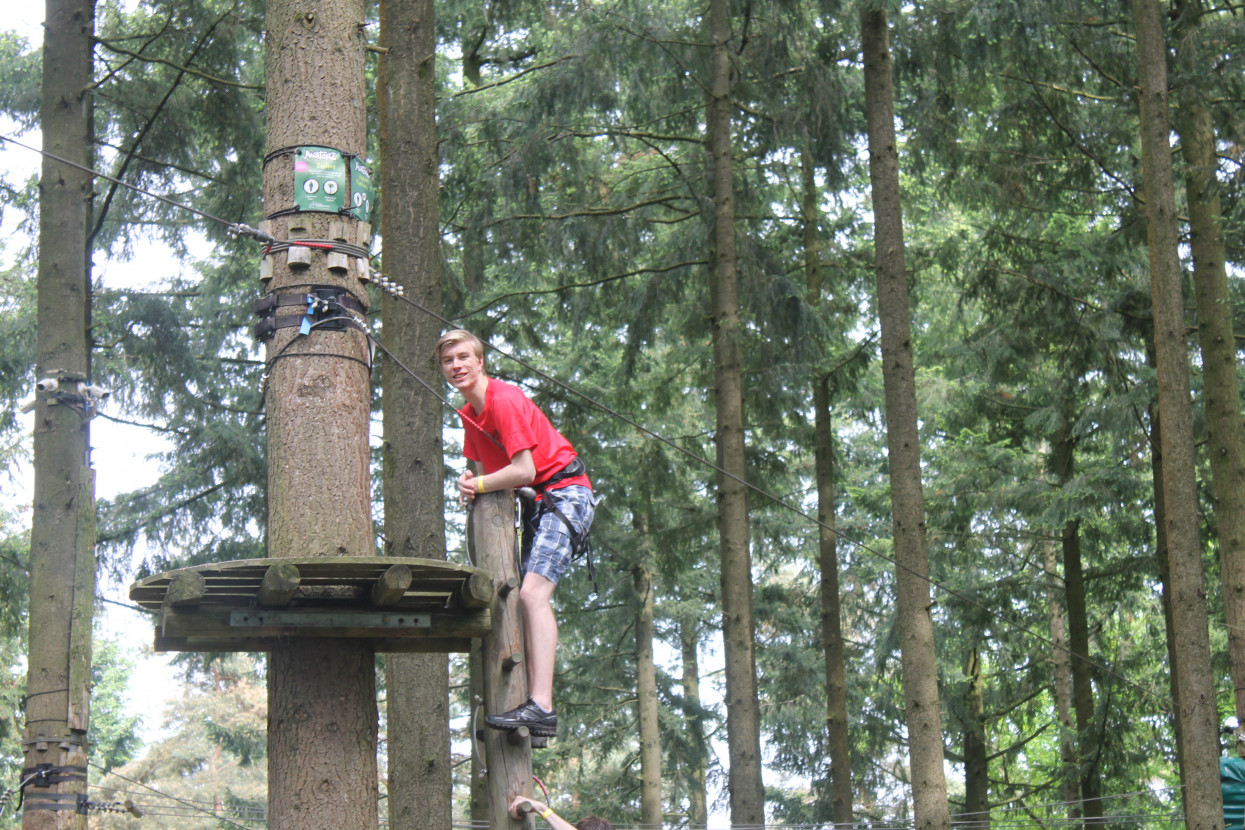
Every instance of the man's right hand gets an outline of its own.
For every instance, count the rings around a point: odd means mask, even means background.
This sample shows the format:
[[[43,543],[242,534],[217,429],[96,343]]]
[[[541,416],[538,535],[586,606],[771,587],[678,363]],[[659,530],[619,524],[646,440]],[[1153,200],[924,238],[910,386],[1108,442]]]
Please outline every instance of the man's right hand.
[[[467,470],[459,476],[457,483],[459,493],[460,501],[463,505],[472,503],[477,493],[477,484],[474,473],[470,470]]]

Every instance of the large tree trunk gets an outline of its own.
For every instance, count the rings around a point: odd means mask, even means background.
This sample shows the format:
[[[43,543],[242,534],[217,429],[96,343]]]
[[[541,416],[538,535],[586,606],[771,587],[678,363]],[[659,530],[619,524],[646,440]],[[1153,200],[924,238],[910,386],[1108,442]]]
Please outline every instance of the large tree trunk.
[[[642,561],[633,565],[632,572],[636,598],[635,642],[636,664],[636,686],[641,775],[640,802],[641,810],[640,827],[660,828],[662,819],[661,754],[658,717],[659,713],[653,644],[654,636],[654,600],[651,572],[646,562]]]
[[[818,499],[821,629],[825,666],[827,739],[830,758],[831,795],[830,816],[836,824],[849,824],[853,819],[850,744],[848,730],[845,670],[845,647],[842,633],[837,552],[834,445],[828,379],[822,376],[813,380],[815,424],[815,473]],[[806,146],[802,156],[804,250],[807,296],[811,305],[819,306],[821,298],[819,217],[818,196],[811,155]]]
[[[370,402],[369,351],[365,334],[353,329],[334,331],[314,329],[304,337],[297,328],[282,328],[268,341],[269,381],[267,389],[269,556],[366,556],[375,554],[370,502],[369,406]],[[351,642],[306,641],[273,648],[269,668],[269,821],[274,830],[303,830],[377,827],[378,793],[376,750],[377,721],[374,658],[370,648]],[[268,126],[264,197],[270,232],[278,241],[292,238],[331,239],[341,235],[359,244],[358,220],[333,213],[289,210],[295,203],[293,147],[317,145],[362,158],[367,151],[362,21],[366,18],[362,0],[338,0],[317,4],[314,11],[288,0],[269,0],[266,11],[268,37],[266,67]],[[291,268],[288,255],[274,254],[268,292],[295,293],[312,284],[336,286],[367,307],[367,295],[356,268],[330,271],[327,254],[316,250],[303,267]]]
[[[1223,827],[1222,800],[1218,776],[1218,720],[1211,668],[1205,578],[1201,561],[1190,388],[1170,146],[1165,41],[1162,26],[1162,9],[1158,0],[1133,0],[1136,30],[1143,168],[1157,367],[1159,413],[1162,424],[1163,484],[1172,590],[1172,621],[1181,655],[1176,670],[1179,693],[1181,758],[1185,787],[1185,814],[1187,830],[1209,830]]]
[[[866,8],[861,13],[872,203],[875,219],[875,260],[893,519],[897,605],[916,830],[945,830],[951,826],[945,776],[937,666],[932,618],[915,389],[915,375],[904,251],[902,215],[894,124],[893,84],[886,11]]]
[[[1209,456],[1222,577],[1222,586],[1236,716],[1245,724],[1245,421],[1242,417],[1231,303],[1228,287],[1214,129],[1210,110],[1201,89],[1193,82],[1182,85],[1176,125],[1186,163],[1186,188],[1190,219],[1194,285],[1201,352]],[[1181,3],[1187,22],[1178,49],[1194,71],[1201,68],[1199,4]]]
[[[441,308],[440,244],[435,107],[435,41],[433,1],[401,2],[385,0],[380,5],[380,59],[377,85],[382,193],[401,195],[382,200],[381,228],[384,234],[384,270],[415,302],[437,313]],[[389,655],[386,664],[388,760],[388,814],[393,830],[449,830],[453,810],[448,701],[448,656],[442,653]],[[382,361],[384,430],[383,471],[385,554],[444,560],[445,548],[441,403],[392,360]],[[426,379],[440,374],[433,352],[441,330],[437,319],[387,295],[382,302],[384,346],[403,364]]]
[[[679,627],[681,647],[681,683],[685,705],[684,722],[691,750],[687,773],[688,785],[688,827],[692,830],[702,830],[707,827],[708,819],[707,778],[708,748],[705,738],[701,707],[697,626],[695,622],[682,620]]]
[[[86,818],[72,808],[87,789],[87,767],[92,614],[95,590],[94,475],[88,464],[89,418],[84,405],[39,392],[34,425],[34,492],[30,546],[30,605],[22,779],[44,764],[61,773],[24,786],[23,828],[86,828]],[[92,180],[90,174],[52,159],[53,154],[89,169],[93,159],[91,87],[93,66],[94,0],[48,0],[46,11],[41,117],[44,157],[41,175],[36,353],[36,378],[57,378],[61,393],[77,393],[90,371],[90,265],[88,233],[91,210]]]
[[[1094,720],[1093,664],[1089,655],[1089,628],[1081,549],[1080,527],[1078,519],[1068,519],[1062,528],[1061,541],[1064,571],[1065,598],[1071,655],[1072,700],[1075,717],[1078,751],[1077,766],[1080,770],[1080,793],[1081,811],[1089,825],[1102,822],[1103,812],[1099,760],[1100,745],[1099,729]],[[1068,485],[1073,478],[1075,445],[1069,435],[1070,425],[1065,414],[1054,439],[1052,467],[1061,488]]]
[[[754,827],[764,823],[764,790],[761,771],[760,718],[755,665],[749,518],[746,487],[744,420],[734,217],[730,68],[727,44],[730,34],[725,0],[711,0],[709,23],[713,49],[706,136],[711,170],[714,207],[711,248],[711,292],[715,381],[716,435],[718,474],[718,527],[720,539],[723,637],[724,641],[731,825]]]

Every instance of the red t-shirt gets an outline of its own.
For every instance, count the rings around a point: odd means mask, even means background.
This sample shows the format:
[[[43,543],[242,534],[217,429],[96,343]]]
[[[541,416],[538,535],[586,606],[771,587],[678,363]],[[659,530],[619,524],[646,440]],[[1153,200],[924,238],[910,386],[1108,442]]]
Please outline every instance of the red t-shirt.
[[[516,454],[524,450],[531,450],[536,472],[534,483],[541,484],[576,458],[577,454],[571,444],[554,428],[541,410],[517,387],[495,378],[489,378],[485,398],[484,413],[477,413],[469,402],[459,412],[465,432],[464,453],[467,458],[482,464],[486,475],[509,465]],[[591,486],[586,474],[566,478],[556,483],[553,489],[574,485]]]

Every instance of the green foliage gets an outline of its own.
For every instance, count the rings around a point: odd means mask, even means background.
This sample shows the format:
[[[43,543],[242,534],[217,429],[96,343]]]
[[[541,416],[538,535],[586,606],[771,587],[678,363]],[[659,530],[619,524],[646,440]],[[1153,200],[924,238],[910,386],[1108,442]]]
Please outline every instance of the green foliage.
[[[96,639],[93,644],[90,730],[92,763],[104,772],[126,764],[132,759],[141,746],[138,730],[142,719],[140,715],[125,713],[126,695],[135,660],[134,656],[126,654],[116,641]]]
[[[1099,770],[1115,814],[1168,814],[1175,802],[1158,787],[1176,782],[1153,536],[1146,260],[1140,216],[1131,36],[1122,6],[1075,1],[955,2],[897,7],[892,34],[932,580],[953,799],[962,799],[965,734],[980,724],[989,746],[989,801],[1056,821],[1059,785],[1076,774],[1061,757],[1051,678],[1050,599],[1063,585],[1043,567],[1046,550],[1069,526],[1078,529],[1086,567]],[[491,372],[521,383],[583,454],[602,502],[594,529],[598,594],[578,565],[556,595],[562,638],[556,683],[563,733],[536,762],[560,812],[599,812],[624,822],[638,815],[633,566],[646,563],[657,591],[658,687],[666,814],[684,824],[699,766],[720,785],[725,775],[710,748],[724,727],[712,656],[719,626],[709,305],[704,83],[709,51],[698,5],[597,1],[438,4],[444,306],[451,317],[524,360],[489,354]],[[876,348],[857,4],[786,0],[732,8],[733,125],[749,476],[758,489],[816,516],[812,385],[825,381],[832,400],[839,568],[857,818],[884,821],[907,816],[906,739],[895,615],[885,418]],[[260,365],[247,331],[259,260],[256,247],[162,204],[100,182],[97,250],[118,257],[152,229],[172,260],[184,261],[191,226],[216,247],[181,276],[95,291],[94,370],[123,419],[147,423],[171,441],[158,483],[99,505],[106,565],[127,579],[128,552],[144,541],[160,552],[138,572],[260,554],[265,520]],[[256,2],[186,1],[100,6],[96,114],[101,168],[230,221],[256,222],[263,144],[261,10]],[[760,493],[750,494],[759,675],[772,818],[820,823],[831,818],[816,526]],[[242,805],[262,801],[255,764],[263,754],[262,721],[247,670],[223,669],[169,720],[170,735],[117,774]],[[1240,55],[1240,18],[1222,9],[1208,15],[1202,73],[1176,61],[1172,83],[1197,84],[1213,103],[1231,268],[1242,262]],[[13,250],[18,262],[0,278],[0,461],[10,465],[23,453],[14,406],[32,382],[34,295],[29,256]],[[0,109],[27,128],[37,117],[38,50],[0,36]],[[1,552],[0,664],[14,666],[20,653],[23,543],[15,538]],[[693,704],[681,676],[682,636],[699,640],[705,703]],[[5,182],[0,207],[30,224],[35,204],[29,183]],[[966,707],[969,654],[980,658],[984,713]],[[1052,465],[1052,445],[1067,438],[1075,466],[1062,478]],[[812,168],[818,215],[804,214],[804,163]],[[16,677],[3,693],[15,731],[22,691]],[[809,222],[819,245],[814,276],[805,272]],[[1212,495],[1203,487],[1206,522],[1214,522]]]
[[[92,825],[113,830],[133,827],[218,828],[217,815],[236,820],[262,818],[266,800],[264,760],[266,749],[266,709],[264,681],[254,660],[245,655],[234,655],[197,674],[180,699],[171,703],[165,714],[160,738],[147,746],[140,757],[105,774],[91,788],[93,802],[116,805],[133,802],[144,815],[141,819],[123,812],[100,813]]]

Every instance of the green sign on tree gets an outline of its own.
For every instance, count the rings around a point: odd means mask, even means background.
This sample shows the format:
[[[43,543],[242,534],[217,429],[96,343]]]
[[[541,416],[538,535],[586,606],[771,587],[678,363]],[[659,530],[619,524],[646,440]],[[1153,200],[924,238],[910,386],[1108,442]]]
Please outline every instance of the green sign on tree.
[[[370,217],[375,201],[375,189],[370,169],[357,157],[351,159],[350,170],[351,211],[354,218],[362,222],[370,222]]]
[[[337,213],[346,207],[346,165],[342,152],[331,148],[314,146],[298,147],[294,159],[295,181],[295,205],[298,210]]]

